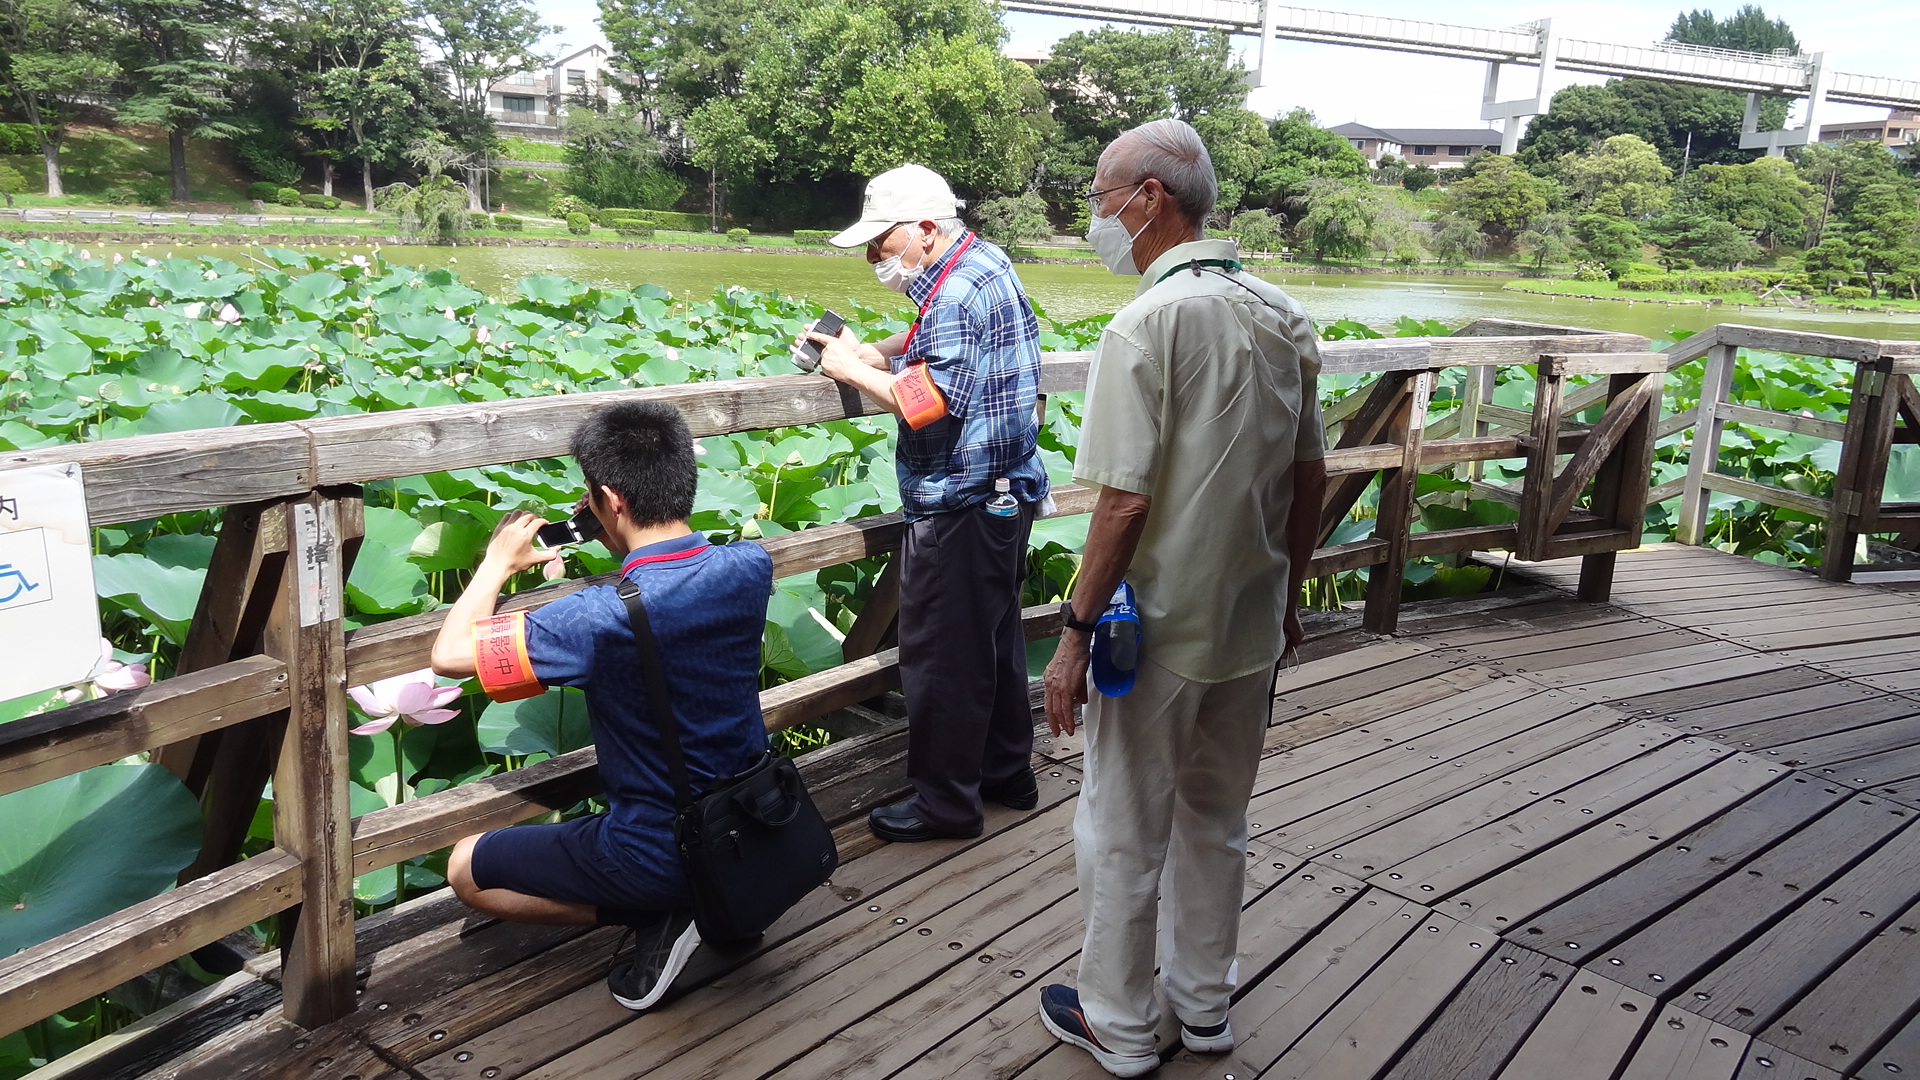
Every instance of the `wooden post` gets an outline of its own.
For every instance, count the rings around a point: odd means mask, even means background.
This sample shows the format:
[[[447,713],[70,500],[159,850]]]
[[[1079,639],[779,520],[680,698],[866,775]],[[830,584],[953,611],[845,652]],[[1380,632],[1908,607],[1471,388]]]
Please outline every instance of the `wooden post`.
[[[1491,400],[1496,386],[1497,368],[1491,365],[1466,367],[1460,411],[1460,436],[1467,438],[1483,437],[1489,433],[1489,425],[1481,419],[1481,407]],[[1473,461],[1467,466],[1471,480],[1482,480],[1484,475],[1484,461]]]
[[[1403,447],[1402,463],[1398,468],[1382,470],[1375,536],[1388,542],[1385,563],[1369,569],[1362,628],[1374,633],[1387,634],[1395,631],[1407,557],[1407,547],[1415,505],[1424,422],[1434,378],[1430,370],[1413,374],[1410,380],[1411,393],[1403,396],[1388,430]]]
[[[1659,419],[1659,392],[1664,380],[1663,374],[1614,374],[1609,379],[1608,402],[1643,386],[1651,399],[1628,426],[1595,477],[1591,506],[1593,512],[1614,527],[1631,530],[1637,536],[1643,528],[1654,441]],[[1617,553],[1610,551],[1583,556],[1577,595],[1580,600],[1599,603],[1610,599]]]
[[[1702,543],[1709,513],[1710,493],[1705,486],[1705,476],[1714,472],[1726,422],[1721,414],[1720,406],[1728,401],[1738,347],[1731,345],[1715,345],[1707,354],[1689,459],[1675,539],[1684,544],[1695,545]]]
[[[1549,517],[1558,462],[1558,438],[1565,378],[1551,359],[1543,357],[1537,365],[1536,391],[1531,419],[1528,464],[1523,486],[1517,529],[1516,553],[1524,560],[1537,561],[1545,558],[1549,529]]]
[[[282,916],[281,939],[285,1018],[309,1029],[351,1013],[355,1003],[353,882],[348,801],[348,735],[345,699],[345,651],[342,624],[344,527],[360,515],[357,489],[344,498],[322,489],[290,503],[286,517],[288,564],[265,636],[267,651],[288,664],[291,698],[288,727],[274,775],[274,825],[277,845],[300,859],[304,902]]]
[[[1404,371],[1381,372],[1360,408],[1345,425],[1335,449],[1349,449],[1382,440],[1399,441],[1397,436],[1386,430],[1392,421],[1403,415],[1408,393],[1410,372]],[[1372,480],[1371,474],[1357,473],[1330,479],[1322,512],[1318,541],[1323,544],[1348,513]]]
[[[896,626],[899,609],[898,569],[900,554],[896,551],[889,559],[870,592],[865,604],[843,640],[843,662],[852,662],[872,655],[883,647],[886,639]]]
[[[1838,468],[1836,474],[1820,576],[1829,581],[1851,580],[1858,535],[1858,516],[1862,508],[1861,479],[1864,461],[1873,455],[1869,436],[1878,429],[1876,412],[1883,401],[1890,363],[1883,360],[1857,362]],[[1883,444],[1878,451],[1883,456],[1890,452],[1891,447]],[[1883,462],[1878,473],[1884,478]]]

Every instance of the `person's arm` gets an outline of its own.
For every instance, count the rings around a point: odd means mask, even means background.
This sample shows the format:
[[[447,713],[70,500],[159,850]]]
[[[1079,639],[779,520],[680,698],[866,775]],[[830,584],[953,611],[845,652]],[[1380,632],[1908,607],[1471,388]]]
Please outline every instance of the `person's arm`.
[[[894,392],[890,364],[875,346],[859,344],[844,327],[839,338],[828,338],[820,334],[809,332],[805,338],[821,346],[820,373],[840,383],[854,387],[881,408],[897,416],[902,416],[902,411]]]
[[[1151,496],[1103,486],[1098,496],[1071,600],[1076,620],[1093,623],[1104,611],[1112,595],[1129,568],[1146,525],[1152,502]],[[1086,680],[1091,642],[1091,634],[1063,627],[1055,655],[1044,674],[1046,712],[1050,728],[1056,736],[1075,732],[1074,707],[1087,701]]]
[[[539,516],[517,510],[503,518],[489,542],[484,558],[459,598],[453,603],[431,650],[430,664],[436,674],[457,679],[475,675],[474,623],[494,613],[500,592],[509,580],[522,571],[561,557],[559,551],[540,551],[531,546],[536,532],[545,523]]]
[[[1293,497],[1286,528],[1286,537],[1290,568],[1284,629],[1286,641],[1285,653],[1291,653],[1304,643],[1304,631],[1299,619],[1298,606],[1302,588],[1307,578],[1311,559],[1317,546],[1321,514],[1325,499],[1327,477],[1323,459],[1295,460],[1289,471]]]

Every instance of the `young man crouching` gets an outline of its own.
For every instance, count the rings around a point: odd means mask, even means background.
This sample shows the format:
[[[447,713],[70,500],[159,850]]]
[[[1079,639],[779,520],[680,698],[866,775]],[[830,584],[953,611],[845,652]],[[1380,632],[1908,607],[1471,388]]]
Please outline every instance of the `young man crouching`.
[[[700,942],[672,832],[677,807],[648,704],[626,607],[612,586],[591,586],[532,611],[493,617],[500,589],[516,574],[560,556],[532,546],[541,518],[518,511],[502,521],[469,585],[452,607],[431,652],[435,673],[459,679],[477,674],[479,648],[487,648],[486,687],[497,700],[512,700],[560,685],[584,691],[609,811],[564,822],[499,829],[459,840],[449,862],[449,880],[458,898],[479,911],[509,921],[576,925],[619,924],[638,937],[636,953],[610,970],[609,987],[619,1004],[640,1011],[658,1002]],[[712,545],[688,525],[696,492],[696,464],[689,430],[676,409],[662,402],[627,402],[591,412],[573,436],[572,451],[587,480],[587,504],[604,529],[601,542],[623,559],[623,577],[640,587],[657,643],[694,790],[743,771],[768,750],[758,697],[761,642],[772,581],[772,560],[759,544]]]

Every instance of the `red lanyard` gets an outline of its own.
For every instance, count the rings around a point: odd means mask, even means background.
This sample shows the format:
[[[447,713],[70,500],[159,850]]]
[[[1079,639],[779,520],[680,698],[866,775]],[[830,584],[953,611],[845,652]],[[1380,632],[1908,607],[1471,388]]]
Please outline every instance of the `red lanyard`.
[[[937,279],[925,302],[922,304],[902,346],[901,355],[905,356],[910,350],[913,339],[926,312],[938,294],[948,276],[955,268],[977,235],[970,231],[954,252],[947,265]]]
[[[654,563],[683,560],[704,553],[711,545],[703,542],[681,551],[636,556],[624,564],[622,570],[623,575],[642,565]]]

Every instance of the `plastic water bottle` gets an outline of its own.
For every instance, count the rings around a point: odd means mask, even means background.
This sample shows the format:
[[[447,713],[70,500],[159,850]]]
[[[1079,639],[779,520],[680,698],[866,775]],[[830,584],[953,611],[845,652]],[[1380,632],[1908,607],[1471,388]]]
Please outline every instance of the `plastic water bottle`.
[[[1013,517],[1019,513],[1019,504],[1010,492],[1010,479],[1000,478],[995,480],[995,493],[985,504],[985,509],[994,516]]]
[[[1135,619],[1112,619],[1100,621],[1095,634],[1105,639],[1108,661],[1116,671],[1131,671],[1138,666],[1139,622]],[[1125,583],[1116,590],[1107,610],[1112,613],[1118,610],[1132,611],[1131,597],[1126,594]]]

